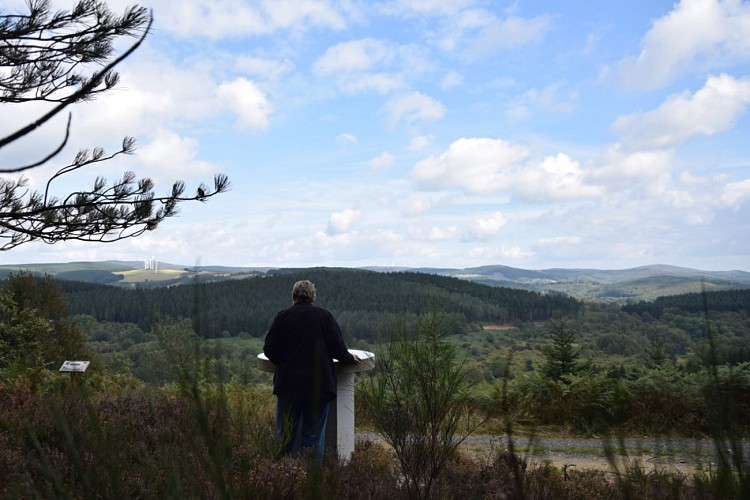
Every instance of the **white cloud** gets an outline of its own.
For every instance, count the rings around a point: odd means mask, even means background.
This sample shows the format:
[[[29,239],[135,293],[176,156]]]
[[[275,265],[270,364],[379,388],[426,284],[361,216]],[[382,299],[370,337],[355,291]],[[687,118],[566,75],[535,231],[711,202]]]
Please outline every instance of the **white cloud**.
[[[313,26],[339,30],[346,27],[346,20],[330,0],[264,0],[263,5],[267,13],[272,26],[283,28],[292,27],[308,29]]]
[[[423,15],[453,15],[459,12],[474,3],[474,0],[391,0],[384,3],[381,8],[385,13],[396,14],[413,13]]]
[[[725,74],[709,77],[704,87],[692,94],[686,92],[669,96],[659,107],[649,112],[631,114],[618,118],[613,126],[613,130],[622,136],[625,143],[637,148],[650,148],[671,147],[683,142],[696,135],[713,135],[729,128],[735,124],[750,102],[750,77],[737,79]]]
[[[137,238],[134,240],[133,247],[138,249],[140,254],[147,255],[169,256],[173,257],[181,254],[181,248],[186,247],[185,241],[188,239],[185,234],[181,234],[182,238],[164,238],[154,237],[146,239]],[[201,239],[210,234],[215,234],[212,232],[210,233],[201,231],[200,229],[209,229],[206,225],[201,224],[193,228],[196,233],[201,234]],[[157,235],[148,235],[152,237]]]
[[[440,120],[444,117],[446,110],[444,105],[430,97],[418,92],[412,92],[407,94],[392,97],[385,105],[385,109],[389,126],[396,127],[399,123],[403,122],[408,126],[412,125],[417,122],[432,121],[436,121]]]
[[[370,70],[377,66],[391,64],[395,58],[395,48],[385,42],[371,38],[340,43],[328,48],[323,56],[313,64],[313,69],[317,74],[322,76],[340,73],[361,72]]]
[[[345,92],[354,93],[370,91],[374,91],[380,94],[385,94],[405,88],[406,84],[403,75],[395,73],[384,73],[354,74],[337,78],[337,86]]]
[[[241,77],[229,82],[225,82],[219,85],[216,90],[216,95],[230,111],[237,115],[237,126],[244,128],[262,129],[267,127],[269,123],[269,116],[274,110],[263,91],[253,82]]]
[[[520,87],[522,83],[509,76],[499,76],[494,78],[487,83],[487,88],[491,90],[500,91],[505,91],[516,88]]]
[[[201,0],[184,0],[177,2],[170,0],[154,0],[151,5],[157,13],[155,28],[164,29],[179,37],[187,38],[197,36],[215,39],[267,35],[283,29],[306,30],[313,28],[342,29],[346,26],[345,12],[338,10],[329,0],[263,0],[259,1],[215,0],[208,2]],[[158,16],[159,11],[169,15]]]
[[[186,38],[197,35],[213,39],[236,35],[241,33],[250,34],[266,34],[271,32],[276,28],[265,20],[261,12],[254,6],[242,4],[229,0],[219,0],[212,2],[190,1],[183,1],[172,5],[171,9],[160,10],[171,14],[156,18],[155,27],[165,29],[177,36]]]
[[[349,231],[353,223],[360,219],[361,215],[361,211],[357,209],[345,209],[341,211],[331,214],[328,223],[327,234],[335,236]]]
[[[750,199],[750,178],[742,181],[730,183],[725,186],[722,193],[721,198],[722,203],[729,207],[738,208],[747,200]]]
[[[463,138],[452,143],[447,151],[439,156],[431,156],[418,162],[413,169],[413,177],[418,184],[426,187],[442,189],[460,189],[473,194],[493,194],[503,191],[508,191],[526,199],[543,200],[586,198],[601,195],[601,189],[587,183],[586,174],[577,161],[564,154],[548,157],[539,162],[522,163],[530,153],[527,147],[510,143],[499,139],[479,138]]]
[[[458,51],[460,47],[465,46],[467,36],[477,31],[482,27],[487,25],[487,21],[495,18],[493,14],[485,9],[468,7],[448,16],[438,25],[436,29],[430,31],[426,34],[426,38],[443,51],[452,53]]]
[[[616,144],[609,148],[598,162],[600,166],[590,169],[587,179],[591,182],[604,187],[607,191],[609,197],[614,194],[639,190],[654,194],[662,194],[671,178],[671,170],[675,152],[668,150],[648,150],[631,152],[625,151]]]
[[[345,232],[337,233],[329,231],[324,232],[322,231],[315,232],[314,239],[319,246],[317,250],[320,254],[325,255],[329,250],[331,248],[346,246],[350,245],[355,242],[358,235]]]
[[[350,144],[356,144],[358,140],[357,136],[353,134],[349,133],[341,133],[336,138],[336,142],[343,145]]]
[[[181,137],[175,133],[165,129],[159,129],[151,142],[139,148],[136,153],[138,159],[148,170],[149,176],[164,182],[173,182],[178,179],[203,178],[221,170],[216,165],[196,159],[198,151],[198,143],[194,138]]]
[[[428,239],[434,241],[443,241],[455,239],[458,234],[459,230],[457,226],[451,226],[439,227],[435,226],[430,228],[428,235]]]
[[[545,38],[551,27],[551,18],[546,15],[528,18],[522,17],[516,14],[517,9],[514,5],[498,15],[498,9],[490,2],[468,0],[462,1],[415,0],[409,1],[389,2],[384,9],[386,13],[424,18],[430,17],[429,24],[424,23],[423,36],[440,49],[447,52],[458,52],[465,60],[472,61],[493,56],[505,50],[510,50],[540,42]]]
[[[508,221],[506,217],[500,212],[494,212],[488,216],[476,218],[471,225],[466,236],[467,238],[485,240],[496,236],[507,223]]]
[[[41,160],[49,154],[64,141],[67,121],[68,117],[61,113],[41,127],[19,139],[0,148],[0,168],[9,169],[18,168]],[[0,113],[3,117],[0,121],[0,137],[4,138],[31,124],[50,111],[51,106],[47,103],[37,102],[26,103],[24,113],[14,112],[12,107],[7,104],[0,105]],[[30,182],[30,186],[39,187],[34,178],[40,176],[42,183],[46,182],[45,166],[26,171],[24,175]],[[108,138],[109,143],[99,142],[97,137],[86,137],[79,147],[88,147],[97,146],[112,145],[112,137]],[[72,125],[73,136],[68,142],[74,142],[79,129],[81,115],[76,111],[72,114]],[[113,144],[119,144],[120,137],[115,136]],[[64,160],[71,160],[69,151]]]
[[[412,217],[419,216],[433,209],[444,210],[457,205],[461,203],[460,197],[451,194],[447,195],[444,193],[431,193],[420,192],[407,195],[408,199],[403,205],[399,204],[402,208],[402,215],[406,217]],[[396,196],[400,201],[404,196],[397,192]]]
[[[532,102],[542,110],[560,112],[569,112],[574,108],[579,97],[578,92],[574,90],[563,91],[563,83],[558,82],[549,85],[541,90],[534,89],[527,91],[524,97],[528,101]]]
[[[515,121],[527,119],[531,117],[533,109],[552,112],[570,112],[576,107],[579,96],[577,90],[564,90],[564,83],[557,82],[549,85],[542,89],[533,88],[526,91],[509,103],[505,111],[505,115],[510,119]]]
[[[509,246],[503,245],[499,247],[489,247],[481,246],[471,248],[468,253],[468,258],[474,260],[482,262],[494,262],[508,260],[520,260],[534,256],[533,252],[523,250],[520,246]]]
[[[449,71],[443,78],[441,81],[441,88],[444,90],[450,90],[461,85],[464,79],[463,76],[455,71]]]
[[[638,56],[626,58],[619,63],[617,74],[628,86],[640,89],[653,89],[662,87],[670,83],[681,74],[698,65],[705,68],[715,68],[738,61],[746,61],[750,55],[750,4],[736,0],[681,0],[670,13],[656,20],[642,41],[642,48]]]
[[[433,204],[432,200],[420,198],[409,201],[404,210],[404,215],[408,217],[415,216],[419,215],[427,211],[432,208]]]
[[[88,138],[101,138],[110,141],[114,138],[118,138],[124,135],[139,135],[154,131],[150,128],[156,123],[162,123],[165,118],[170,119],[176,111],[175,106],[175,97],[169,89],[160,90],[143,88],[135,85],[125,91],[120,92],[116,91],[105,98],[86,103],[74,117],[74,130]],[[94,140],[100,143],[100,139]]]
[[[218,62],[205,64],[197,60],[192,60],[182,65],[155,51],[150,46],[144,46],[135,53],[133,59],[125,61],[120,72],[121,80],[114,90],[99,98],[76,107],[74,121],[76,137],[84,137],[95,144],[110,144],[114,136],[117,140],[126,134],[141,139],[145,135],[153,134],[160,127],[172,128],[176,126],[205,121],[219,114],[223,108],[217,101],[215,73]]]
[[[313,64],[313,72],[320,77],[330,76],[334,78],[338,87],[347,92],[354,93],[372,90],[381,93],[389,93],[406,87],[408,81],[412,76],[422,74],[432,66],[429,59],[419,47],[408,45],[400,45],[372,38],[342,42],[332,46]]]
[[[434,136],[419,135],[414,137],[410,141],[409,146],[408,146],[410,150],[415,151],[419,151],[429,146],[434,140]]]
[[[278,60],[242,55],[235,60],[234,67],[235,71],[249,74],[259,79],[266,80],[276,80],[290,72],[294,69],[294,64],[288,59],[282,60]]]
[[[126,135],[138,137],[152,133],[158,128],[173,120],[202,120],[214,114],[213,80],[192,68],[179,68],[170,60],[146,48],[139,56],[120,70],[120,83],[108,94],[74,107],[74,124],[76,136],[101,144]]]
[[[550,28],[551,22],[549,17],[543,16],[528,19],[514,16],[503,19],[491,19],[481,29],[476,37],[466,48],[463,53],[464,57],[470,60],[474,60],[494,55],[499,52],[542,41]]]
[[[395,159],[392,154],[387,151],[383,151],[378,157],[372,159],[369,163],[370,167],[374,169],[384,169],[393,166]]]
[[[602,37],[600,33],[589,33],[586,39],[586,43],[581,50],[582,54],[587,55],[592,54],[597,47],[598,47],[601,42]]]
[[[509,186],[508,172],[529,154],[528,148],[498,139],[480,138],[462,138],[452,143],[447,151],[438,156],[431,156],[418,162],[413,169],[413,177],[421,185],[433,188],[459,188],[471,193],[492,193]]]
[[[527,119],[531,116],[531,111],[527,105],[522,102],[514,102],[509,105],[504,112],[505,117],[510,121],[519,121]]]
[[[548,157],[537,164],[532,164],[518,172],[513,181],[513,187],[526,198],[534,200],[552,200],[575,199],[596,197],[602,194],[602,190],[598,187],[588,184],[585,173],[580,164],[569,156],[561,153],[555,156]]]
[[[541,247],[551,247],[565,246],[578,245],[582,243],[582,238],[578,236],[558,236],[554,237],[546,238],[541,238],[536,241],[537,245]]]

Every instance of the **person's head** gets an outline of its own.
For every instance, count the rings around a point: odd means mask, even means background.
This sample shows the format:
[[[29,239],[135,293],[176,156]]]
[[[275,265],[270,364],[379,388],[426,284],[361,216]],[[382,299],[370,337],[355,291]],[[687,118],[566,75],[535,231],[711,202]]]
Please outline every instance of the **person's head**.
[[[295,283],[293,287],[292,294],[293,302],[306,301],[312,303],[315,301],[316,295],[315,285],[311,282],[307,280],[303,280]]]

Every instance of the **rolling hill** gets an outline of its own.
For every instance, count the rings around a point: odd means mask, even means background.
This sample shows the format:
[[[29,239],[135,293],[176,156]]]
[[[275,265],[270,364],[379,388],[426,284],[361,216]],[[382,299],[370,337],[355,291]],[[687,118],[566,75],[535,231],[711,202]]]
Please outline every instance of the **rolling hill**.
[[[407,271],[453,277],[485,284],[548,293],[562,293],[581,300],[619,302],[650,300],[663,296],[709,291],[750,288],[750,273],[743,271],[707,271],[667,265],[654,265],[618,270],[552,268],[543,270],[529,270],[500,265],[495,265],[461,269],[445,268],[395,268],[371,267],[365,269],[380,272],[394,272]],[[125,287],[154,287],[190,283],[197,281],[219,281],[282,272],[282,269],[220,266],[185,266],[159,262],[157,270],[146,270],[142,261],[105,261],[101,262],[88,262],[0,265],[0,277],[14,272],[27,271],[39,275],[49,274],[60,279],[101,283]]]
[[[750,273],[743,271],[706,271],[666,265],[653,265],[619,270],[579,269],[551,269],[534,271],[501,266],[491,266],[463,269],[423,270],[426,272],[462,278],[491,285],[521,288],[535,291],[563,293],[584,300],[622,301],[631,300],[652,300],[660,296],[699,292],[703,290],[714,291],[741,288],[750,288]]]

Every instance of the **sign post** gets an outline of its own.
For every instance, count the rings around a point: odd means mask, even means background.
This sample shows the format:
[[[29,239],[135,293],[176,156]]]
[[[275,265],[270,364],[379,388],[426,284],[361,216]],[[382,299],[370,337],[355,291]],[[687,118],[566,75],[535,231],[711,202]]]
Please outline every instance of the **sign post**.
[[[75,373],[85,373],[91,361],[67,361],[67,359],[59,369],[60,372]]]

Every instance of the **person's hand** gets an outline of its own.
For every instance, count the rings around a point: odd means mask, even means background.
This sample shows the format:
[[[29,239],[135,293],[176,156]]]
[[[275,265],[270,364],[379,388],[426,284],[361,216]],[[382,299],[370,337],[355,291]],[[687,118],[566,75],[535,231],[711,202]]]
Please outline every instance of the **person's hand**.
[[[359,363],[361,360],[359,356],[355,354],[352,354],[353,360],[354,358],[355,363]]]

